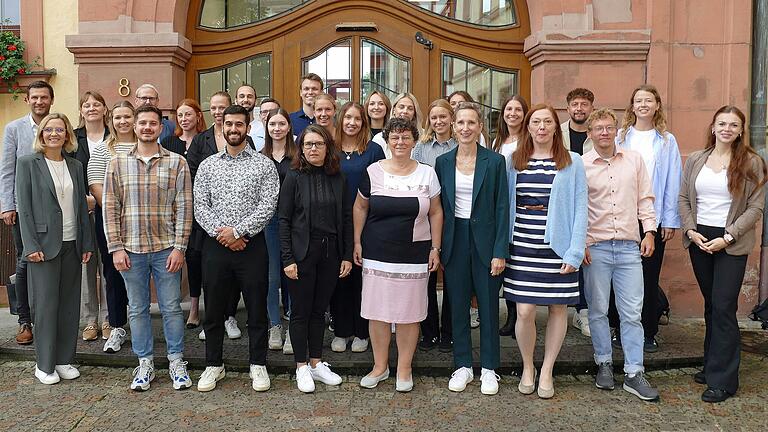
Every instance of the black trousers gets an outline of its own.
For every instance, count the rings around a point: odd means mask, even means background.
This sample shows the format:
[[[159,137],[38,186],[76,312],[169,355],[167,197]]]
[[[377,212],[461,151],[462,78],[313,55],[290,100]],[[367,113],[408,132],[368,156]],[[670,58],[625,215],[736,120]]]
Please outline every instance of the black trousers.
[[[336,239],[327,237],[317,238],[312,237],[310,241],[308,253],[304,260],[297,262],[298,272],[298,279],[288,279],[288,288],[291,299],[291,308],[289,328],[294,354],[294,358],[297,363],[307,363],[307,349],[309,353],[309,358],[322,358],[322,347],[325,328],[325,312],[328,307],[337,283],[341,262],[337,250]]]
[[[128,298],[124,280],[120,272],[115,269],[111,253],[108,250],[104,227],[102,211],[101,207],[96,206],[94,214],[95,218],[95,228],[97,244],[102,257],[103,269],[103,273],[106,284],[105,288],[106,292],[109,324],[112,328],[123,327],[127,324],[127,314]]]
[[[235,316],[236,314],[242,291],[242,287],[236,283],[230,288],[229,295],[226,306],[225,311],[225,317]]]
[[[442,316],[440,316],[437,297],[437,283],[438,276],[437,271],[430,273],[427,287],[428,305],[427,316],[425,320],[420,323],[423,340],[437,340],[452,341],[452,321],[451,308],[448,293],[447,284],[444,277],[443,282]]]
[[[201,296],[202,290],[202,251],[192,248],[188,248],[185,254],[187,269],[188,281],[190,297],[197,298]]]
[[[747,255],[733,256],[722,250],[710,255],[692,244],[688,249],[694,272],[705,302],[704,313],[706,328],[704,344],[704,369],[707,385],[712,388],[725,390],[731,394],[735,394],[739,385],[738,372],[740,361],[740,333],[736,316],[738,305],[738,300],[747,261]],[[697,231],[709,239],[720,237],[724,234],[724,228],[697,225]]]
[[[16,279],[15,283],[16,303],[15,308],[18,314],[18,324],[32,324],[32,319],[30,305],[29,293],[27,281],[27,267],[28,263],[22,259],[23,246],[19,223],[18,219],[19,215],[17,213],[17,222],[12,226],[12,231],[16,253]]]
[[[247,313],[247,325],[249,341],[249,363],[256,365],[266,365],[268,320],[266,303],[268,284],[268,259],[266,245],[263,233],[259,233],[248,241],[246,248],[242,251],[235,252],[221,245],[213,238],[206,238],[202,251],[203,275],[203,286],[205,298],[205,316],[203,322],[206,338],[206,366],[223,366],[223,357],[224,322],[227,318],[227,306],[230,301],[235,287],[242,289]]]
[[[369,336],[369,327],[368,320],[361,317],[362,268],[354,264],[349,276],[343,278],[339,278],[330,304],[330,308],[334,321],[334,330],[335,336],[343,338],[354,336],[366,340]]]
[[[659,300],[659,281],[663,260],[666,243],[662,241],[661,234],[661,226],[658,226],[654,241],[655,248],[652,257],[642,257],[644,291],[643,306],[641,318],[644,331],[644,338],[649,339],[655,337],[658,333],[658,323],[662,312]],[[610,326],[617,329],[619,328],[619,319],[614,296],[612,289],[608,315]],[[641,240],[644,236],[641,224],[639,228]]]

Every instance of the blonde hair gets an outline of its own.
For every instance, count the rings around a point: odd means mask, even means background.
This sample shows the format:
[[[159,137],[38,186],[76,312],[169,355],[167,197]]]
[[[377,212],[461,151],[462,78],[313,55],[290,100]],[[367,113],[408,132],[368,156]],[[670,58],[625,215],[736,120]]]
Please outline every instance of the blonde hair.
[[[427,117],[425,120],[425,129],[423,133],[419,142],[423,143],[427,143],[431,142],[434,137],[435,133],[430,121],[429,118],[432,110],[436,108],[442,108],[447,110],[451,118],[451,123],[455,118],[455,114],[452,107],[450,106],[449,102],[441,98],[433,101],[429,106],[427,112]],[[451,134],[453,137],[453,130],[451,126]]]
[[[113,157],[116,153],[115,147],[117,143],[117,133],[115,128],[113,119],[114,111],[119,108],[129,108],[134,116],[134,122],[135,120],[135,109],[132,103],[126,100],[124,100],[115,104],[110,111],[110,118],[108,123],[109,135],[104,143],[107,149]],[[134,130],[132,128],[132,133],[134,137],[134,141],[138,141],[137,137]]]
[[[625,109],[625,113],[621,128],[620,142],[624,142],[630,126],[634,126],[637,120],[637,118],[633,110],[634,102],[634,98],[637,92],[644,91],[651,93],[659,106],[654,115],[653,120],[654,129],[666,139],[667,126],[666,121],[666,116],[663,109],[660,95],[657,89],[651,85],[639,85],[632,93],[627,108]]]
[[[392,109],[390,113],[390,118],[395,118],[395,113],[394,115],[395,108],[400,100],[407,98],[411,100],[414,106],[415,115],[413,121],[416,125],[419,130],[423,130],[424,126],[422,113],[418,102],[415,96],[409,92],[405,92],[397,95],[392,102]]]
[[[50,113],[42,119],[38,127],[38,128],[33,145],[33,151],[40,153],[44,153],[46,149],[46,146],[42,137],[44,132],[44,129],[51,120],[58,119],[64,121],[66,132],[66,140],[61,150],[66,153],[74,153],[78,147],[77,141],[75,138],[72,126],[67,116],[61,113]]]
[[[595,121],[609,119],[617,126],[618,121],[616,116],[612,109],[605,108],[601,108],[595,110],[591,113],[586,121],[586,125],[589,130]]]

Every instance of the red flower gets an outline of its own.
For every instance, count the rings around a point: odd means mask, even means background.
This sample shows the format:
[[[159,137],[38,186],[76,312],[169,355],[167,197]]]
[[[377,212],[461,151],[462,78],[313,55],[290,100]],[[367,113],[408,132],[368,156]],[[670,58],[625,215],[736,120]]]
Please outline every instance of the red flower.
[[[6,58],[4,56],[0,55],[0,61],[4,61]]]
[[[18,74],[25,74],[25,72],[26,72],[24,68],[19,68],[17,71]]]
[[[8,45],[7,48],[9,51],[16,51],[17,49],[16,45],[12,44],[10,45]]]

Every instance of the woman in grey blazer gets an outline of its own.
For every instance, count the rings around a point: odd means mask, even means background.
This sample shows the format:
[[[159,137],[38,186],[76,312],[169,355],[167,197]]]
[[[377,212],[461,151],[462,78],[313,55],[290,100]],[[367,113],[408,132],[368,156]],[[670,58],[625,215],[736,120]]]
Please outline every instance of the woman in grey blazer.
[[[74,359],[77,338],[80,301],[81,263],[88,263],[93,249],[93,241],[86,199],[86,192],[82,165],[79,161],[64,154],[76,151],[77,145],[71,124],[65,115],[52,112],[40,122],[33,146],[34,153],[20,158],[17,163],[16,176],[17,209],[24,248],[22,255],[28,263],[28,276],[36,329],[35,345],[37,360],[35,375],[43,384],[55,384],[61,379],[73,379],[79,377],[79,371],[70,364]]]

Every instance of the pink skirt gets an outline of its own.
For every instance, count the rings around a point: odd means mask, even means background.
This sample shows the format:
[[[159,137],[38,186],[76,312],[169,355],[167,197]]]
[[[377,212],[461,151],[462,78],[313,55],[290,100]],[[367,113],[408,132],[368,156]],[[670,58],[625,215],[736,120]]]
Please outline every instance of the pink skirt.
[[[363,268],[361,316],[366,319],[392,323],[405,324],[418,323],[427,318],[427,287],[429,275],[426,263],[423,267],[425,271],[411,272],[405,276],[399,273],[391,273],[367,267],[364,259]]]

